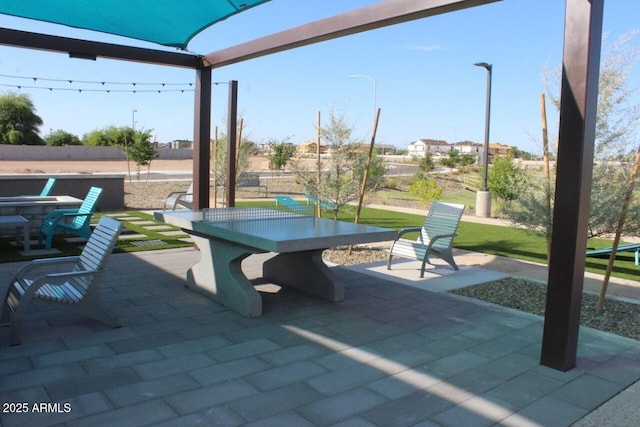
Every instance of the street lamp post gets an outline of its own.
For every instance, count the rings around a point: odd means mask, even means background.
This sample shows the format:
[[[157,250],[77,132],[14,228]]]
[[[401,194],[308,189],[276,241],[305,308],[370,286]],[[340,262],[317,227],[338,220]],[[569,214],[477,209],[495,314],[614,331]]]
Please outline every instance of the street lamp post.
[[[371,123],[375,123],[376,112],[376,108],[377,100],[376,101],[377,93],[377,83],[375,79],[367,75],[359,74],[355,75],[351,75],[348,77],[353,78],[364,78],[370,80],[373,84],[373,122]]]
[[[136,131],[135,130],[135,114],[137,111],[138,110],[134,109],[132,111],[132,130]]]
[[[476,215],[483,217],[490,217],[491,213],[491,194],[488,188],[489,149],[490,112],[491,100],[492,66],[492,65],[485,62],[480,62],[473,65],[487,69],[487,83],[486,102],[485,125],[485,132],[483,150],[483,175],[482,188],[477,192],[476,199]]]

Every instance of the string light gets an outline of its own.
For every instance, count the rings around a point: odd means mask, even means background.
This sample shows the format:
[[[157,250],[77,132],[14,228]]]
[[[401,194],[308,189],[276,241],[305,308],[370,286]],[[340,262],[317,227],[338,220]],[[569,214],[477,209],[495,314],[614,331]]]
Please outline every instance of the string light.
[[[0,84],[0,87],[4,87],[17,88],[18,90],[27,89],[35,89],[53,91],[81,92],[91,92],[114,93],[155,93],[178,92],[182,93],[189,92],[194,92],[194,89],[118,89],[102,89],[80,88],[51,87],[41,86],[15,85]]]
[[[85,85],[99,85],[101,88],[109,85],[125,85],[130,86],[134,89],[115,89],[111,88],[100,89],[88,88],[84,87],[80,88],[61,87],[5,84],[0,83],[0,87],[4,87],[17,88],[18,90],[27,89],[36,89],[52,91],[75,91],[79,93],[86,92],[121,93],[140,93],[193,92],[194,83],[190,82],[181,83],[161,82],[157,83],[149,82],[129,82],[107,81],[91,81],[67,79],[58,79],[38,77],[30,77],[0,74],[0,77],[15,79],[21,79],[32,80],[35,85],[40,81],[45,82],[63,82],[67,83],[71,86],[80,84]],[[141,89],[137,86],[161,86],[163,89]],[[228,82],[212,82],[212,85],[226,84]],[[186,88],[174,89],[169,87],[184,86]]]
[[[153,82],[138,82],[98,81],[75,80],[71,79],[58,79],[38,77],[30,77],[11,75],[0,74],[0,77],[16,79],[24,79],[33,80],[34,84],[39,81],[37,80],[51,82],[66,82],[70,84],[82,84],[111,85],[130,85],[134,86],[138,85],[143,86],[184,86],[193,87],[193,82],[187,82],[183,83],[179,82],[174,83],[160,82],[155,83]]]

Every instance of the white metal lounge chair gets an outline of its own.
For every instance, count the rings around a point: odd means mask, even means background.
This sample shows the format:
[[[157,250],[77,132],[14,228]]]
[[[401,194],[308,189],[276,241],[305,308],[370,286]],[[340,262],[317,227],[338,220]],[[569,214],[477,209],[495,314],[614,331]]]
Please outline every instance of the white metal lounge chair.
[[[429,262],[429,256],[433,254],[444,260],[456,270],[458,270],[451,251],[453,239],[456,235],[458,226],[465,207],[465,205],[433,202],[422,227],[405,228],[399,232],[398,237],[393,243],[388,258],[387,269],[391,269],[392,258],[395,256],[422,261],[420,277],[424,277],[425,265]],[[401,237],[408,232],[420,232],[416,240],[409,240]]]
[[[75,311],[100,321],[112,327],[116,327],[117,323],[102,306],[99,293],[99,281],[95,276],[103,272],[106,261],[116,243],[123,225],[116,220],[103,215],[88,241],[80,256],[76,256],[34,260],[21,268],[11,280],[5,296],[2,308],[2,323],[10,322],[10,345],[20,345],[23,320],[31,302],[36,301]],[[59,265],[72,264],[68,270],[61,273]],[[50,271],[55,268],[54,273],[45,273],[46,268]]]
[[[174,191],[169,193],[166,198],[164,202],[163,210],[167,210],[168,208],[175,211],[177,207],[181,206],[187,209],[193,209],[193,183],[192,181],[187,191]]]

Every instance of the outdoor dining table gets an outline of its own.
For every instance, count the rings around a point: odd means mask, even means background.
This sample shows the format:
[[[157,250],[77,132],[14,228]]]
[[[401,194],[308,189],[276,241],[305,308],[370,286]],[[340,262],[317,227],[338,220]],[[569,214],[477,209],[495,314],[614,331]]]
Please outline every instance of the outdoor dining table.
[[[66,209],[77,208],[82,204],[83,200],[70,196],[60,195],[58,196],[18,196],[0,197],[0,213],[4,216],[9,216],[20,215],[29,221],[29,226],[30,230],[38,230],[44,217],[50,212],[57,209]]]

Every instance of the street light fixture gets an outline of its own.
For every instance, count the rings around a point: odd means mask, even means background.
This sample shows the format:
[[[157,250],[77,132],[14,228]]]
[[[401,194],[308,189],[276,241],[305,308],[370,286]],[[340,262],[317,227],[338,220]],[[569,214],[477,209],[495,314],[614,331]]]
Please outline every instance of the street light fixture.
[[[484,217],[489,217],[491,213],[491,194],[488,188],[489,149],[490,110],[491,102],[492,65],[485,62],[474,63],[475,66],[485,68],[487,72],[486,111],[485,116],[485,131],[483,151],[483,175],[482,188],[478,191],[476,199],[476,215]]]
[[[373,84],[373,123],[375,122],[376,112],[376,108],[377,100],[376,102],[377,90],[377,83],[375,79],[367,75],[359,74],[355,74],[357,75],[351,75],[348,77],[353,78],[364,78],[370,80]]]

